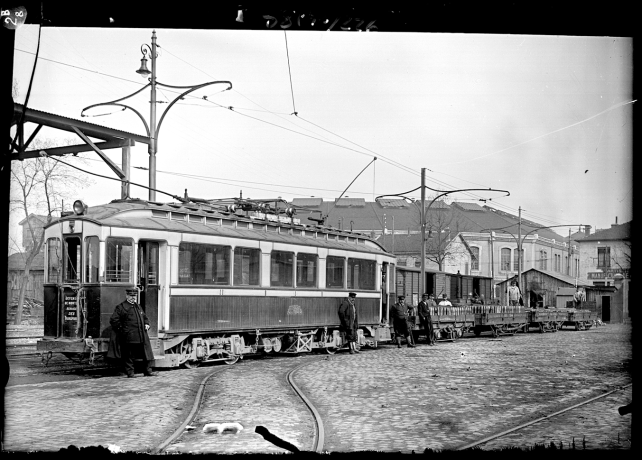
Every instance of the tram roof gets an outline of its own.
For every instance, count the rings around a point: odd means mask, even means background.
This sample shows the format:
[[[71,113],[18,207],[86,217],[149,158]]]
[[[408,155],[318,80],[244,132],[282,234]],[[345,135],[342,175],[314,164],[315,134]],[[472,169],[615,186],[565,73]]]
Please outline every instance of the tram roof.
[[[46,228],[65,220],[85,220],[92,221],[100,225],[174,232],[183,232],[267,241],[289,243],[310,246],[373,253],[387,254],[384,248],[367,234],[339,230],[328,227],[253,219],[244,216],[212,210],[194,204],[166,203],[158,203],[135,199],[136,200],[115,200],[107,204],[88,207],[87,212],[81,216],[73,214],[53,220]],[[330,240],[306,236],[264,231],[264,229],[235,228],[222,225],[214,225],[184,220],[171,220],[165,218],[121,215],[126,211],[149,210],[172,212],[193,216],[249,222],[254,224],[278,226],[282,228],[290,228],[333,235],[344,236],[371,242],[372,245],[357,244],[345,241]]]

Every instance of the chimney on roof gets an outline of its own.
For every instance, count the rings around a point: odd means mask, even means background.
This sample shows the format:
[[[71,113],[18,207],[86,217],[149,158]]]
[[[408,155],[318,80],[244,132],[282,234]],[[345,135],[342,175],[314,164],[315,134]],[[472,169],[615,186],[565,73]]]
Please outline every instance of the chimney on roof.
[[[585,235],[588,236],[590,235],[591,226],[589,225],[585,225]]]

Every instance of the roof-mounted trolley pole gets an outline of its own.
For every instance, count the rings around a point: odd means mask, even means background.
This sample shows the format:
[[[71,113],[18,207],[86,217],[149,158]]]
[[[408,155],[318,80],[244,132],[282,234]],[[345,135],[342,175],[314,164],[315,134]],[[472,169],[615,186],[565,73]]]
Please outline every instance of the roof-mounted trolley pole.
[[[142,88],[127,96],[113,101],[91,105],[83,109],[81,116],[87,116],[84,111],[100,106],[120,106],[122,110],[130,109],[140,118],[144,125],[149,139],[148,145],[149,161],[149,201],[156,201],[156,154],[158,150],[158,136],[163,119],[171,107],[178,101],[183,99],[187,94],[209,85],[224,83],[230,85],[224,91],[232,89],[231,81],[213,81],[198,85],[178,86],[164,84],[157,81],[156,74],[156,60],[158,56],[156,38],[155,29],[152,33],[152,42],[151,47],[147,44],[141,45],[142,58],[140,67],[136,72],[145,78],[149,75],[149,83]],[[151,88],[149,125],[139,111],[131,107],[120,103],[142,92],[147,87]],[[161,115],[157,124],[156,101],[156,86],[185,90],[171,101]],[[125,167],[125,162],[129,163],[129,153],[123,148],[123,168],[127,174],[123,181],[122,192],[123,198],[129,195],[129,174]],[[147,67],[147,54],[151,60],[151,72]]]

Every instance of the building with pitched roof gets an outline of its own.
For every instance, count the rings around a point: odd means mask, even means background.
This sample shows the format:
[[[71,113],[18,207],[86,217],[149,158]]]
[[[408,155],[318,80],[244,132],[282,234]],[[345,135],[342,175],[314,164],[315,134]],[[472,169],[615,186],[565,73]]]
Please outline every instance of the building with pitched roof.
[[[611,228],[597,231],[577,241],[580,248],[580,276],[585,277],[595,287],[615,287],[615,293],[611,295],[603,295],[601,299],[602,319],[606,321],[626,321],[630,320],[629,299],[629,287],[631,279],[631,245],[632,221],[618,225],[616,218],[616,223],[611,225]]]
[[[446,250],[458,255],[443,264],[441,269],[446,272],[491,277],[498,283],[518,274],[517,240],[521,221],[518,216],[487,206],[472,202],[446,202],[438,200],[426,208],[427,254],[426,268],[438,269],[430,252]],[[420,203],[398,198],[380,199],[372,202],[361,199],[351,199],[341,206],[335,201],[325,201],[320,198],[294,198],[292,204],[298,209],[297,215],[303,223],[314,223],[305,217],[327,216],[326,225],[378,235],[386,249],[396,254],[401,265],[419,266],[421,250],[420,225]],[[544,225],[521,218],[522,254],[522,271],[535,268],[573,277],[579,276],[579,249],[574,239],[570,242]]]

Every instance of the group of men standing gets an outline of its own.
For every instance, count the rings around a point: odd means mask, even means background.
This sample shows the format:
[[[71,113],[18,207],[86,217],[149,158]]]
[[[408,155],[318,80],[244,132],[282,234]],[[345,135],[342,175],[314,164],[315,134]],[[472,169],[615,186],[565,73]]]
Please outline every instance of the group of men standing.
[[[407,347],[415,347],[414,339],[412,333],[416,316],[419,316],[420,323],[426,334],[426,343],[435,346],[435,337],[432,324],[431,309],[438,306],[433,294],[423,294],[417,308],[405,304],[405,295],[399,295],[396,303],[392,305],[389,312],[393,327],[397,347],[401,348],[402,338],[406,337]],[[358,324],[358,316],[355,304],[357,293],[351,292],[342,302],[338,311],[341,333],[348,345],[350,354],[359,353],[358,347],[356,347]],[[444,293],[439,306],[452,306]]]

